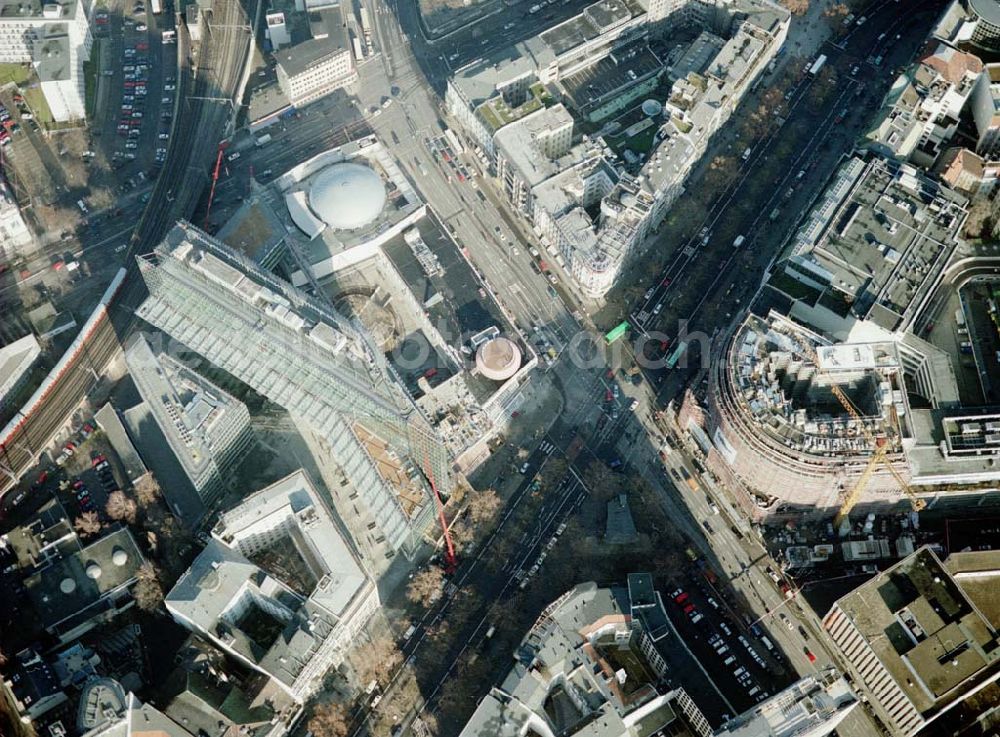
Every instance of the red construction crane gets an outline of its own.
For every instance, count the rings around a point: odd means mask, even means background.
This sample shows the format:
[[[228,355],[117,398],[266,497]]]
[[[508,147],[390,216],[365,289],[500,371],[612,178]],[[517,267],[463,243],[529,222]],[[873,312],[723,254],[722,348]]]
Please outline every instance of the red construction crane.
[[[203,227],[204,230],[208,231],[208,222],[217,181],[218,180],[222,161],[225,149],[228,144],[226,140],[219,142],[217,157],[212,176],[212,181]]]
[[[450,575],[454,573],[457,568],[457,559],[453,543],[444,513],[444,505],[435,484],[433,473],[430,466],[429,460],[425,455],[425,464],[426,474],[434,495],[436,503],[439,521],[442,529],[445,542],[445,572]]]

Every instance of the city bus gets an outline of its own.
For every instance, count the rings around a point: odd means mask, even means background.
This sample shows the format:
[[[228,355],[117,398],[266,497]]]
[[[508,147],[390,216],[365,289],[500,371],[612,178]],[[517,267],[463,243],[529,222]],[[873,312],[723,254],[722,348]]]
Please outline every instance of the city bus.
[[[627,333],[629,328],[629,322],[626,320],[619,324],[605,335],[605,339],[608,345],[613,344]]]
[[[685,351],[687,347],[687,341],[681,341],[666,361],[666,367],[671,369],[675,367],[678,361]]]

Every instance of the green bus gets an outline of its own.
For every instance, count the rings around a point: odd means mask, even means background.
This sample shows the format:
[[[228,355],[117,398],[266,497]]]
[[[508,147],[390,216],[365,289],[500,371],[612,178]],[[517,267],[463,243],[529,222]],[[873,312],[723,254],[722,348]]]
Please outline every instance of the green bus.
[[[669,357],[666,363],[666,367],[671,369],[675,367],[678,361],[685,351],[687,347],[686,341],[681,341]]]
[[[617,341],[629,331],[629,322],[626,320],[619,324],[605,335],[605,340],[609,345]]]

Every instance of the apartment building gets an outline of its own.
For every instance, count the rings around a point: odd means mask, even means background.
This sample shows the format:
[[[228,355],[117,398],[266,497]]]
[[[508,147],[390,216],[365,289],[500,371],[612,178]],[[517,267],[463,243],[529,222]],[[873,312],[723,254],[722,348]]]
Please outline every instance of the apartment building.
[[[715,732],[715,737],[825,737],[836,733],[838,727],[853,710],[859,707],[859,703],[846,681],[831,667],[814,675],[808,675],[754,707],[730,720]]]
[[[4,0],[0,3],[0,63],[30,63],[34,66],[50,109],[56,122],[85,118],[85,99],[83,65],[89,59],[92,41],[86,7],[82,0],[67,0],[63,2],[42,3],[37,0],[22,1]]]
[[[445,100],[451,114],[492,159],[501,186],[513,207],[530,221],[553,258],[569,272],[583,296],[599,301],[610,290],[625,264],[636,254],[683,190],[686,177],[704,152],[708,140],[728,120],[741,99],[784,42],[789,17],[786,11],[766,1],[744,0],[736,3],[662,2],[650,9],[622,0],[605,0],[585,8],[580,14],[506,50],[462,68],[450,79]],[[672,89],[660,112],[639,124],[655,133],[649,153],[626,152],[624,162],[606,146],[603,137],[574,136],[575,121],[605,122],[663,84],[667,74]],[[654,53],[648,38],[668,25],[700,28],[701,33],[667,64]]]
[[[29,334],[0,348],[0,407],[5,407],[27,379],[32,368],[41,354],[41,347],[33,334]]]
[[[600,588],[592,582],[578,585],[547,606],[515,652],[515,664],[500,686],[496,686],[481,702],[461,732],[461,737],[498,733],[498,725],[503,725],[502,734],[591,735],[597,731],[607,737],[653,737],[659,733],[711,737],[712,731],[707,720],[682,687],[662,691],[649,678],[650,672],[662,676],[666,666],[652,645],[653,637],[662,637],[669,630],[662,607],[648,574],[630,574],[627,588]],[[550,708],[553,701],[559,702],[560,708]]]
[[[6,182],[0,182],[0,258],[11,259],[27,252],[34,242],[34,238],[20,209],[12,191]]]
[[[938,43],[935,49],[902,73],[888,93],[874,125],[868,132],[869,145],[884,155],[911,162],[923,168],[931,168],[957,131],[962,111],[975,98],[975,110],[981,110],[989,93],[990,83],[980,59],[973,54],[960,51],[946,43]]]
[[[336,5],[318,10],[309,11],[310,39],[276,51],[275,58],[277,62],[276,71],[279,87],[293,106],[307,104],[349,84],[358,78],[348,31],[342,9]]]

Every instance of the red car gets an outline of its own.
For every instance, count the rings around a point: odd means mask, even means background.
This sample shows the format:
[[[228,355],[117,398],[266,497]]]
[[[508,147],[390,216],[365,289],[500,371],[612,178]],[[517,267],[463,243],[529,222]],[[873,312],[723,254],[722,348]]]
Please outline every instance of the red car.
[[[686,614],[690,614],[695,611],[696,608],[694,604],[687,604],[683,609],[684,613]]]
[[[662,282],[662,286],[666,287],[670,285],[672,281],[670,277],[665,277]]]
[[[816,657],[808,648],[804,648],[804,652],[808,659],[809,659],[810,663],[815,663],[816,661]]]
[[[606,389],[605,397],[605,401],[610,403],[613,399],[613,395],[610,389]]]
[[[84,484],[83,481],[78,479],[73,483],[72,487],[74,490],[78,490],[82,488],[83,488]]]
[[[688,592],[683,592],[675,598],[676,603],[683,604],[689,597]]]
[[[97,455],[92,461],[92,466],[95,467],[106,460],[106,457],[103,455]]]

